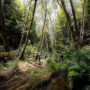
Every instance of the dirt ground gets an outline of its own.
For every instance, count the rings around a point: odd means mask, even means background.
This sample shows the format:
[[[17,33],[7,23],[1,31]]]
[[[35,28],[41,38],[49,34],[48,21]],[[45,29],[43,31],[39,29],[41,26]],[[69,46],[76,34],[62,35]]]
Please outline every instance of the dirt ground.
[[[19,72],[18,70],[16,74],[16,71],[15,74],[10,77],[10,70],[9,70],[6,68],[5,67],[1,70],[0,71],[0,77],[4,79],[4,81],[2,82],[0,82],[0,90],[8,90],[6,89],[13,86],[17,87],[20,86],[20,83],[21,85],[24,81],[27,74],[36,69],[40,69],[44,68],[47,64],[48,63],[44,60],[41,60],[41,62],[34,62],[31,60],[27,60],[29,61],[19,61],[18,68]],[[16,90],[23,90],[21,89],[13,89]],[[22,85],[21,86],[21,88],[23,88]]]

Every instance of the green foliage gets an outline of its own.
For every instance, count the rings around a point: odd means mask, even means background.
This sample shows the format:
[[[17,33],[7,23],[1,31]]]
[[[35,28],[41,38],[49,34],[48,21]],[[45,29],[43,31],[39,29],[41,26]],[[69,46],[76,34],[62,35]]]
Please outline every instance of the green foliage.
[[[47,60],[48,65],[49,64],[53,62],[51,58],[48,57]]]
[[[55,53],[53,56],[54,60],[59,60],[59,56],[60,57],[58,53]]]
[[[90,81],[90,75],[89,77],[90,73],[90,46],[85,46],[87,47],[84,47],[78,51],[76,51],[73,47],[69,47],[69,49],[67,46],[64,52],[64,59],[67,59],[65,61],[68,66],[68,76],[69,80],[71,80],[73,84],[73,81],[78,78],[82,79],[82,81],[85,77],[86,78],[88,79],[87,83],[88,82]]]
[[[54,62],[52,62],[49,64],[48,65],[49,70],[56,71],[60,71],[58,70],[64,71],[68,69],[66,68],[68,68],[66,64],[62,64]]]
[[[4,67],[2,66],[4,65],[0,64],[0,70]]]
[[[80,72],[81,68],[79,65],[73,65],[75,66],[71,66],[69,69],[70,71],[74,70],[75,71]]]
[[[25,41],[28,28],[29,28],[32,15],[33,5],[31,5],[30,10],[28,9],[29,7],[29,3],[27,6],[28,8],[25,8],[19,0],[5,0],[4,9],[3,9],[5,14],[5,18],[6,32],[7,30],[9,40],[10,48],[15,50],[16,49],[18,48],[21,38],[23,32],[24,30],[24,35],[22,43],[26,42]],[[37,43],[39,39],[38,39],[36,31],[36,19],[34,19],[34,20],[31,31],[29,36],[29,40],[31,40],[31,44],[33,44]],[[0,44],[2,45],[3,43],[1,40],[2,39],[0,36]],[[25,9],[26,11],[25,15],[24,16]],[[28,15],[29,16],[27,16],[27,12],[29,12]],[[0,30],[1,28],[1,22],[0,24]],[[27,21],[26,18],[26,16],[27,17]],[[26,23],[25,21],[26,20]]]
[[[89,16],[90,18],[90,1],[88,0],[86,0],[86,16],[88,17]]]
[[[31,44],[27,45],[24,55],[24,58],[28,58],[31,54],[32,56],[34,52],[38,50],[36,49],[39,48],[35,45],[29,45]]]
[[[18,51],[16,50],[11,50],[11,58],[15,60],[18,56],[18,53],[17,55]]]
[[[75,71],[70,71],[72,72],[69,72],[68,76],[71,77],[72,77],[71,81],[74,77],[77,77],[81,75],[81,74]]]
[[[9,61],[7,64],[8,69],[9,68],[13,68],[12,69],[16,67],[17,67],[18,64],[17,61],[13,60],[14,61]]]
[[[40,71],[39,70],[35,70],[31,72],[31,76],[39,75],[40,73]]]
[[[37,70],[33,70],[30,74],[30,77],[29,74],[27,80],[28,78],[28,82],[27,87],[31,90],[35,88],[37,86],[41,84],[42,84],[42,81],[43,83],[46,79],[47,81],[50,76],[51,75],[48,69],[46,68],[42,70],[35,69]]]
[[[59,64],[58,64],[54,62],[53,62],[49,64],[48,68],[51,70],[55,71],[59,70],[60,67]]]
[[[90,0],[86,0],[85,11],[85,30],[84,41],[84,45],[90,45],[90,37],[89,39],[90,35]]]
[[[67,64],[60,64],[60,70],[63,71],[67,71],[68,67]]]
[[[90,90],[90,86],[86,86],[84,90]]]
[[[69,46],[66,46],[64,50],[64,59],[70,59],[68,60],[74,59],[74,54],[75,56],[76,52],[73,45]]]
[[[69,31],[67,27],[67,23],[64,13],[62,9],[61,8],[58,12],[56,21],[55,30],[55,42],[56,44],[55,49],[58,50],[62,50],[65,46],[65,45],[69,44],[68,43],[69,36],[68,38],[69,34]],[[56,51],[59,52],[61,51]]]

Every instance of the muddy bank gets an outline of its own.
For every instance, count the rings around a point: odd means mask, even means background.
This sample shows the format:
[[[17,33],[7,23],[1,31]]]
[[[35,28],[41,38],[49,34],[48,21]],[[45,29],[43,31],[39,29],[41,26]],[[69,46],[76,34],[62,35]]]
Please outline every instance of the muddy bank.
[[[59,71],[58,72],[54,72],[49,79],[45,81],[41,84],[37,86],[33,89],[32,89],[29,87],[28,86],[27,90],[70,90],[69,85],[69,83],[67,79],[67,74],[65,72]]]

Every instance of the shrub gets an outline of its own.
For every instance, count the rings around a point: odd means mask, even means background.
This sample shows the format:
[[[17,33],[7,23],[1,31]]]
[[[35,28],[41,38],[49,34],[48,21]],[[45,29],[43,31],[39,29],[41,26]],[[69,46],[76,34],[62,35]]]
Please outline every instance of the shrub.
[[[50,59],[48,56],[47,61],[48,64],[52,63],[51,57]]]
[[[4,65],[0,64],[0,70],[4,67],[2,66]]]
[[[55,62],[51,62],[48,66],[49,70],[56,71],[60,70],[63,71],[67,70],[67,68],[68,68],[66,64],[60,64]]]
[[[54,60],[57,61],[58,61],[59,57],[59,54],[57,53],[56,52],[53,56]]]
[[[65,52],[66,56],[65,54],[65,58],[68,57],[70,58],[68,59],[70,60],[66,61],[67,65],[69,65],[69,69],[67,70],[69,70],[68,75],[69,80],[71,80],[73,84],[73,80],[74,82],[78,77],[81,81],[82,80],[86,79],[88,83],[90,80],[90,46],[87,46],[78,51],[72,51],[74,50],[71,51],[72,53],[69,52],[69,54],[66,53]]]

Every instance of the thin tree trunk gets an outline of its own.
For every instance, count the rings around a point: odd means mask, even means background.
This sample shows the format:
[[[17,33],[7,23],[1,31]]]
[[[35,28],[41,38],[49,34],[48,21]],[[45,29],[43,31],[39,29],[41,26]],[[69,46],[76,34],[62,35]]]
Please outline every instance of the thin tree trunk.
[[[53,23],[50,16],[49,12],[48,11],[49,19],[50,20],[52,27],[52,31],[54,35],[54,31],[55,29]],[[55,39],[53,41],[53,53],[55,53]],[[55,35],[53,36],[55,37]]]
[[[46,45],[47,53],[49,53],[48,42],[47,38],[48,38],[46,33],[45,37],[46,35],[45,39],[46,37]]]
[[[42,36],[41,40],[40,51],[43,47],[43,46],[45,35],[45,29],[43,32],[43,36]]]
[[[23,31],[20,42],[18,49],[18,55],[19,53],[19,52],[21,48],[22,43],[24,36],[25,26],[27,22],[29,13],[30,12],[26,13],[26,8],[28,7],[24,5],[25,9],[24,16],[23,25],[23,29],[22,27]],[[30,11],[30,6],[29,9]],[[31,1],[32,3],[32,0]],[[31,7],[31,4],[30,5]],[[26,17],[25,18],[25,16],[26,16]]]
[[[28,36],[29,38],[30,31],[32,27],[33,22],[35,13],[37,2],[37,0],[35,0],[34,8],[32,14],[33,12],[32,17],[29,29],[28,31],[26,40],[24,46],[23,50],[21,54],[18,59],[21,59],[23,57],[26,47],[28,40]]]
[[[44,29],[46,20],[47,12],[47,7],[45,10],[45,15],[44,22],[42,30],[42,37],[41,35],[39,46],[38,51],[42,48],[41,43],[42,45],[44,34]]]
[[[59,1],[60,0],[57,0],[58,5],[62,8],[63,8]]]
[[[5,27],[5,22],[4,18],[5,20],[4,15],[5,17],[3,10],[1,0],[0,1],[0,13],[1,25],[1,37],[3,41],[5,50],[7,52],[9,52],[9,43],[8,36],[6,31],[6,27],[5,29],[6,25]]]
[[[85,4],[86,0],[83,0],[83,9],[81,21],[81,25],[80,36],[80,43],[82,47],[83,41],[84,33],[85,29],[84,31],[85,23]]]

